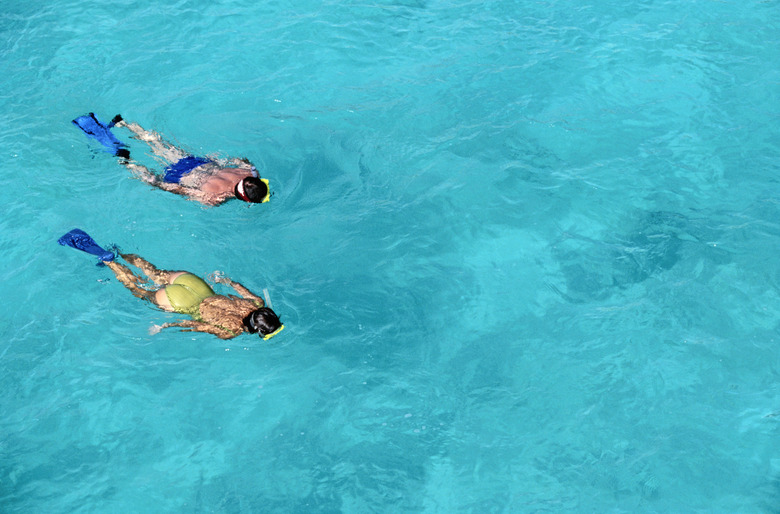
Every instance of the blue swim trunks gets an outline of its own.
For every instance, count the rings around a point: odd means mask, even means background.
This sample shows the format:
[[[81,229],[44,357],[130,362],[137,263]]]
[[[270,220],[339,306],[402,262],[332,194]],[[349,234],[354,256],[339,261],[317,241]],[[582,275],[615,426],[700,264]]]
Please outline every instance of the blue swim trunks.
[[[209,159],[195,156],[188,156],[165,168],[164,181],[170,183],[179,183],[182,177],[201,165],[213,162]]]

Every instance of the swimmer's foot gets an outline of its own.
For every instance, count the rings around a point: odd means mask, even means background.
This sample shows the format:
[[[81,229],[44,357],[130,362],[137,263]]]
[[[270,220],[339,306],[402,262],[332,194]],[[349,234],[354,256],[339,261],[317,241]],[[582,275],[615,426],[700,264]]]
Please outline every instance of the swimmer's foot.
[[[114,244],[107,247],[107,253],[102,256],[96,266],[105,266],[115,261],[117,256],[119,253],[119,248]]]

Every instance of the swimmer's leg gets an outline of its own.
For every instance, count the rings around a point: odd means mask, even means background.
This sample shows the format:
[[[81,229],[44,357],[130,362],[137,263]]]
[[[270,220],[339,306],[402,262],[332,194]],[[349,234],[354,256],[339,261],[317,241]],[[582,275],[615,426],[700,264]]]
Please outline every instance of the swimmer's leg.
[[[146,142],[154,154],[172,163],[174,163],[188,155],[187,153],[166,141],[156,132],[143,129],[140,125],[134,122],[129,122],[122,120],[115,124],[116,126],[125,127],[134,134],[134,138]]]
[[[157,268],[152,264],[136,254],[119,254],[122,258],[132,265],[140,269],[151,281],[160,286],[166,285],[172,283],[174,279],[185,272],[177,271],[161,270]]]
[[[136,297],[155,303],[155,298],[156,290],[151,291],[140,287],[142,280],[138,277],[127,267],[115,261],[105,262],[105,265],[113,271],[117,279]]]

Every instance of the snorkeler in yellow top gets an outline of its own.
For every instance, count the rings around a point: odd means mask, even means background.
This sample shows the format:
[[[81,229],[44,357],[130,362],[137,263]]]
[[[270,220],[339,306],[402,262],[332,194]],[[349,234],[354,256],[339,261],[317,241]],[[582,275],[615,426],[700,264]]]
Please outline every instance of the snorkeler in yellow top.
[[[256,333],[265,340],[279,333],[284,327],[275,312],[265,305],[264,301],[242,285],[216,272],[209,277],[213,282],[228,285],[242,296],[219,295],[202,279],[189,272],[160,270],[138,255],[118,253],[125,261],[141,270],[146,278],[136,275],[128,266],[116,262],[114,253],[101,247],[86,233],[79,229],[73,229],[57,240],[61,244],[98,256],[100,262],[113,271],[117,279],[137,297],[148,301],[164,310],[188,315],[193,319],[167,323],[153,327],[153,334],[166,327],[181,327],[186,331],[206,332],[224,339],[231,339],[245,332]]]

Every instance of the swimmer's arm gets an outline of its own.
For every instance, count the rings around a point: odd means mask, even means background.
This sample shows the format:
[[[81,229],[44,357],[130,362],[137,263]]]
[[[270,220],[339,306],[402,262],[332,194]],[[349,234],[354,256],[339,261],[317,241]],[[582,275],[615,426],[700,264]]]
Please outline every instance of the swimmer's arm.
[[[215,335],[222,339],[230,339],[237,336],[232,332],[227,330],[210,324],[191,320],[181,320],[183,321],[163,323],[159,328],[179,327],[183,328],[182,332],[192,332],[194,331],[207,333]]]
[[[160,181],[147,167],[132,161],[124,161],[123,165],[130,170],[135,177],[142,181],[152,185],[158,185],[155,183]]]
[[[163,181],[146,167],[134,162],[128,162],[124,164],[132,173],[135,177],[144,182],[155,187],[177,194],[188,196],[192,196],[192,192],[190,189],[180,185]]]
[[[221,195],[217,195],[210,193],[205,193],[197,189],[190,188],[179,184],[170,183],[160,180],[156,176],[154,182],[150,182],[150,184],[166,191],[181,195],[207,206],[215,206],[224,202],[226,200]]]
[[[246,158],[230,158],[225,161],[225,165],[237,168],[251,171],[251,176],[259,178],[259,173],[256,167]]]
[[[243,298],[252,300],[261,307],[265,305],[263,299],[253,293],[241,284],[221,274],[221,272],[214,272],[209,277],[213,282],[218,283],[225,284],[231,287],[240,294]]]
[[[240,168],[244,167],[251,166],[251,162],[246,158],[229,158],[226,162],[226,164]]]
[[[184,196],[191,197],[193,196],[191,189],[177,184],[170,183],[157,179],[151,185],[164,190],[170,192]]]
[[[228,279],[229,280],[228,284],[235,290],[244,298],[254,301],[259,307],[263,307],[264,303],[263,299],[253,293],[241,284]]]
[[[197,201],[202,204],[208,206],[216,206],[222,204],[231,197],[233,197],[232,193],[228,194],[227,193],[221,194],[209,193],[205,193],[201,191],[187,188],[185,192],[179,194],[186,194],[191,199]]]

